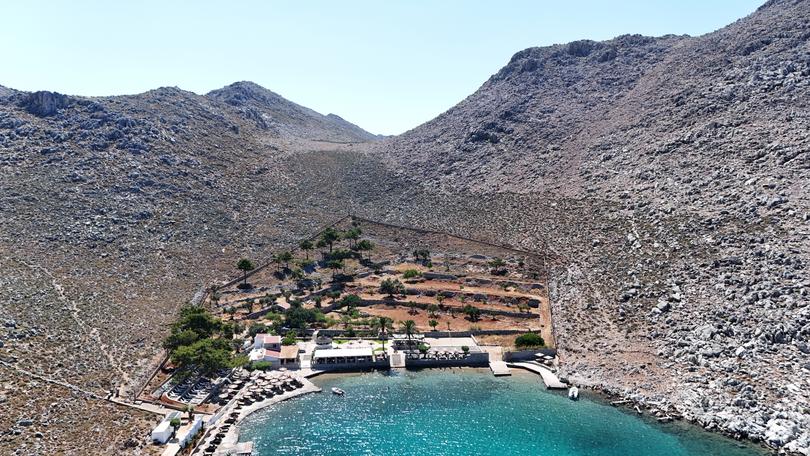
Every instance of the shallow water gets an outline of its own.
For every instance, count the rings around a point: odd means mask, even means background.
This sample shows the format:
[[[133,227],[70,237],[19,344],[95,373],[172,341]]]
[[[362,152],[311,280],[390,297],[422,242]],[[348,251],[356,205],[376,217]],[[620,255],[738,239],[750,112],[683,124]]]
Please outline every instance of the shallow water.
[[[523,373],[509,377],[495,378],[487,371],[465,369],[398,371],[319,377],[313,381],[325,391],[281,403],[253,414],[243,423],[240,440],[254,440],[257,455],[478,455],[633,456],[690,456],[694,455],[759,456],[767,453],[755,447],[745,445],[682,423],[664,425],[589,399],[587,391],[583,391],[578,402],[571,401],[562,393],[547,392],[536,375]],[[346,390],[343,398],[328,392],[335,386]]]

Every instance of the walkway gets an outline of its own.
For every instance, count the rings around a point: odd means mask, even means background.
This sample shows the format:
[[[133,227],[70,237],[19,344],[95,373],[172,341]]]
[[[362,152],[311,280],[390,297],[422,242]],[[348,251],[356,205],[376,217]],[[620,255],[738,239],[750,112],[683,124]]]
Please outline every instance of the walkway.
[[[511,370],[504,361],[490,361],[489,364],[491,370],[495,376],[511,376]]]
[[[554,373],[546,367],[534,362],[517,362],[515,363],[507,363],[508,366],[513,367],[523,368],[538,374],[542,377],[543,381],[548,389],[567,389],[568,385],[562,383]]]
[[[488,353],[489,367],[495,376],[511,376],[511,371],[507,365],[503,360],[503,349],[501,346],[493,345],[479,345],[480,349]]]

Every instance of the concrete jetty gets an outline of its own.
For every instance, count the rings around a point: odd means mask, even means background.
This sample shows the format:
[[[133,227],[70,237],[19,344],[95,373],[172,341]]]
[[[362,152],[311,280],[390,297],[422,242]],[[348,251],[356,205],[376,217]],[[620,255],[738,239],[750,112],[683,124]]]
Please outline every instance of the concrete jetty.
[[[511,376],[511,370],[504,361],[492,361],[492,359],[489,363],[489,367],[495,376]]]
[[[538,374],[542,377],[544,383],[548,389],[567,389],[568,385],[560,381],[560,379],[548,368],[538,363],[532,362],[517,362],[513,363],[506,363],[510,367],[522,368]]]

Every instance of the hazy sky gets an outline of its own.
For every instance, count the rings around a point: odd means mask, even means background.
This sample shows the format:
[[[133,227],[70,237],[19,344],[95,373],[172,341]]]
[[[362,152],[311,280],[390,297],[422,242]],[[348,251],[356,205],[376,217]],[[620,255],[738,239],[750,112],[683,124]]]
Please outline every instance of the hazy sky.
[[[201,94],[239,80],[251,80],[293,101],[324,113],[335,113],[374,133],[397,134],[430,120],[476,90],[491,75],[498,71],[520,49],[587,38],[601,40],[625,33],[698,35],[710,32],[754,11],[764,0],[652,0],[458,1],[291,1],[83,1],[6,0],[0,6],[0,85],[23,90],[50,90],[79,95],[105,95],[138,93],[161,86],[175,86]]]

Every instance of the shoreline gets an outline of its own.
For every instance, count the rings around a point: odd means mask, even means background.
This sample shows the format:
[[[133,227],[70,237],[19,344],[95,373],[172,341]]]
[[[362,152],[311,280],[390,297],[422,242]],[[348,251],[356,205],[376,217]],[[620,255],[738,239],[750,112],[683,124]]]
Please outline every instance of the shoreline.
[[[722,436],[726,438],[753,446],[768,452],[773,455],[780,454],[790,456],[804,456],[803,454],[772,447],[763,440],[755,440],[747,436],[736,435],[719,427],[708,428],[697,420],[685,417],[679,412],[668,421],[660,421],[656,413],[662,411],[627,393],[616,391],[611,387],[601,383],[582,383],[576,384],[580,390],[584,389],[593,394],[601,402],[609,406],[626,411],[632,414],[637,414],[639,418],[645,417],[655,422],[659,425],[675,424],[680,423],[703,431]]]
[[[288,391],[284,393],[262,401],[254,403],[240,410],[235,422],[229,427],[224,436],[215,455],[226,454],[239,443],[239,427],[244,420],[251,415],[272,405],[307,394],[323,392],[321,388],[315,385],[304,376],[295,375],[296,379],[301,382],[303,386],[292,391]],[[232,402],[218,411],[220,417],[217,423],[213,426],[209,427],[197,446],[192,451],[192,455],[202,454],[201,448],[203,448],[210,436],[215,434],[217,430],[221,428],[225,419],[226,415],[230,414],[238,399],[245,394],[246,389],[245,387]]]
[[[588,399],[601,405],[615,408],[657,426],[682,426],[684,430],[707,432],[755,447],[774,455],[779,454],[802,456],[798,453],[779,453],[779,450],[768,446],[763,441],[755,441],[749,438],[738,438],[718,428],[712,429],[707,429],[699,423],[681,416],[674,417],[669,421],[662,421],[654,414],[655,410],[648,405],[623,394],[614,392],[604,385],[584,384],[577,384],[581,389],[585,389],[590,395]],[[299,377],[304,384],[302,388],[252,405],[244,409],[223,440],[223,444],[233,436],[232,444],[238,443],[240,426],[249,416],[270,406],[302,395],[314,392],[323,392],[321,388],[308,379],[315,377],[341,378],[362,375],[371,372],[386,372],[390,369],[372,369],[360,371],[319,371],[311,373],[305,377]],[[411,372],[442,370],[457,370],[461,372],[477,372],[483,374],[492,374],[488,369],[479,367],[455,366],[451,367],[424,367],[404,369]],[[564,395],[564,390],[555,390],[545,388],[540,375],[529,370],[517,369],[510,377],[535,378],[539,380],[539,385],[545,393]],[[614,403],[618,400],[627,401],[622,403]],[[494,377],[500,379],[509,380],[503,377]],[[642,414],[639,410],[647,412]]]

